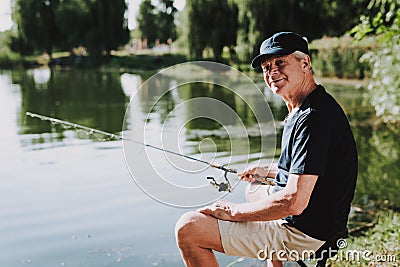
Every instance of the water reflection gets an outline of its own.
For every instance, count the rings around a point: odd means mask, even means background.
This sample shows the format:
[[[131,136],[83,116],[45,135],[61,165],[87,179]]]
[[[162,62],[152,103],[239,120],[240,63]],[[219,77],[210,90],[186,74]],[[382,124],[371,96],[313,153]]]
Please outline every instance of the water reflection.
[[[400,144],[398,136],[399,128],[399,124],[391,124],[381,123],[377,125],[366,125],[353,127],[359,152],[359,178],[356,191],[356,203],[367,204],[372,200],[381,203],[389,204],[390,206],[400,208],[400,196],[398,192],[400,185],[400,159],[399,155],[400,149]]]
[[[35,144],[55,141],[59,142],[67,138],[71,133],[66,133],[66,130],[59,126],[50,123],[25,116],[26,111],[64,119],[72,122],[96,128],[115,133],[121,131],[126,105],[127,98],[121,87],[120,76],[118,73],[106,72],[100,73],[93,70],[64,70],[49,69],[37,71],[30,70],[26,71],[12,71],[12,82],[19,85],[22,99],[20,113],[21,115],[19,123],[21,127],[21,134],[43,134],[32,136],[31,144]],[[48,81],[44,83],[43,76],[48,76]],[[41,79],[39,84],[37,79]],[[25,139],[26,142],[30,141]]]
[[[27,70],[27,74],[32,76],[35,83],[37,89],[40,89],[40,86],[44,86],[43,90],[48,88],[46,86],[49,81],[51,77],[51,69],[44,67],[43,68],[39,68]]]
[[[263,158],[272,160],[275,149],[275,127],[273,118],[265,98],[257,86],[244,76],[240,77],[228,69],[214,73],[207,67],[213,67],[206,63],[193,65],[189,63],[180,65],[176,69],[169,69],[158,73],[142,84],[140,88],[132,98],[129,108],[128,117],[125,121],[128,126],[125,134],[131,138],[147,144],[151,144],[172,151],[194,156],[210,163],[216,162],[229,165],[247,164],[249,159],[256,160]],[[220,194],[211,190],[208,181],[203,178],[208,175],[202,172],[210,171],[206,166],[167,154],[145,150],[146,157],[139,153],[137,146],[124,143],[124,150],[129,170],[137,183],[141,185],[146,192],[157,190],[157,197],[151,196],[164,203],[181,206],[201,205],[217,198]],[[188,187],[192,189],[190,198],[180,198],[178,191],[182,191],[183,187]],[[160,179],[155,182],[145,178],[147,176]],[[219,173],[218,178],[223,179],[223,173]],[[162,201],[159,195],[168,200]],[[251,144],[249,144],[249,135],[251,138]]]
[[[140,106],[140,110],[134,113],[140,112],[146,116],[145,122],[152,126],[152,122],[165,128],[178,128],[184,131],[186,137],[184,141],[198,142],[203,138],[211,137],[217,140],[228,140],[229,138],[246,139],[250,136],[254,143],[260,143],[260,137],[273,136],[275,127],[272,115],[267,109],[267,104],[260,91],[249,88],[248,84],[235,77],[224,75],[213,75],[205,72],[203,81],[189,82],[172,71],[167,71],[167,73],[157,74],[141,85],[138,94],[139,101],[136,105]],[[187,69],[185,75],[193,78],[193,71]],[[136,107],[132,105],[130,115],[135,116],[132,112]],[[132,121],[128,119],[124,122],[128,124]],[[259,125],[266,126],[259,129]],[[205,69],[196,70],[196,73]]]
[[[122,73],[120,77],[122,89],[125,95],[130,97],[134,95],[141,84],[141,78],[139,75],[127,73]]]

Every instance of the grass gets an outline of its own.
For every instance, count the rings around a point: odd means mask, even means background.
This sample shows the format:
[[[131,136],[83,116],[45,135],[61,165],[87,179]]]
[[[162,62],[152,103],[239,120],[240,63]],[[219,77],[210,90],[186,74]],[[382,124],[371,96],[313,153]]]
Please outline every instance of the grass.
[[[330,266],[334,267],[351,266],[386,266],[399,266],[400,262],[400,213],[390,210],[386,210],[379,213],[376,225],[368,230],[361,236],[347,238],[347,247],[339,251],[338,255],[334,258],[330,260]]]

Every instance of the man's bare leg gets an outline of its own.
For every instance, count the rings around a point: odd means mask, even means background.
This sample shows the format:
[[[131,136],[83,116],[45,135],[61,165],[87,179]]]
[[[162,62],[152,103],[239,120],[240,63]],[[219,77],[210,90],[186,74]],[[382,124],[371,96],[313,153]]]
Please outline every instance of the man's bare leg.
[[[268,264],[268,267],[282,267],[283,265],[282,261],[276,260],[267,260]]]
[[[186,266],[191,267],[208,267],[218,266],[218,263],[214,254],[213,250],[224,253],[219,233],[218,220],[210,216],[197,212],[188,212],[179,219],[176,225],[175,232],[177,243]]]
[[[218,220],[210,216],[208,216],[198,212],[187,212],[178,221],[176,225],[175,232],[177,243],[186,266],[191,267],[203,266],[208,267],[218,266],[218,263],[214,254],[213,250],[224,253],[219,233]],[[266,186],[255,184],[249,184],[246,190],[246,199],[249,201],[255,201],[267,194],[266,190]],[[282,267],[283,265],[281,261],[274,261],[268,260],[268,266],[273,267]]]

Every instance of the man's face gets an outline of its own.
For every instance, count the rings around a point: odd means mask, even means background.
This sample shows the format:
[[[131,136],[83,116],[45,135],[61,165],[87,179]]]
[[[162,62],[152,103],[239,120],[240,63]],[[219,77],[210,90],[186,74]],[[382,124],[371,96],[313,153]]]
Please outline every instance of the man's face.
[[[305,75],[304,68],[302,67],[304,62],[301,60],[296,59],[293,55],[288,55],[284,56],[277,56],[267,60],[263,61],[261,65],[263,72],[265,81],[271,90],[276,94],[283,96],[290,96],[296,94],[297,90],[300,90],[304,81]]]

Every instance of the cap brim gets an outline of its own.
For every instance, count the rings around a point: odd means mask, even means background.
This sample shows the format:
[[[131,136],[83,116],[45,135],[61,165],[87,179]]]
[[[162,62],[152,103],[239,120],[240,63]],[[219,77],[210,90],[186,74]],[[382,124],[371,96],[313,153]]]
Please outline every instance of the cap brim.
[[[256,68],[259,67],[264,60],[273,56],[280,55],[286,55],[290,54],[295,51],[291,51],[281,48],[276,48],[274,49],[270,49],[270,51],[258,55],[252,60],[251,64],[252,68]]]
[[[257,56],[252,60],[251,65],[253,69],[258,67],[260,66],[262,61],[264,60],[262,59],[269,57],[269,55],[261,54]]]

